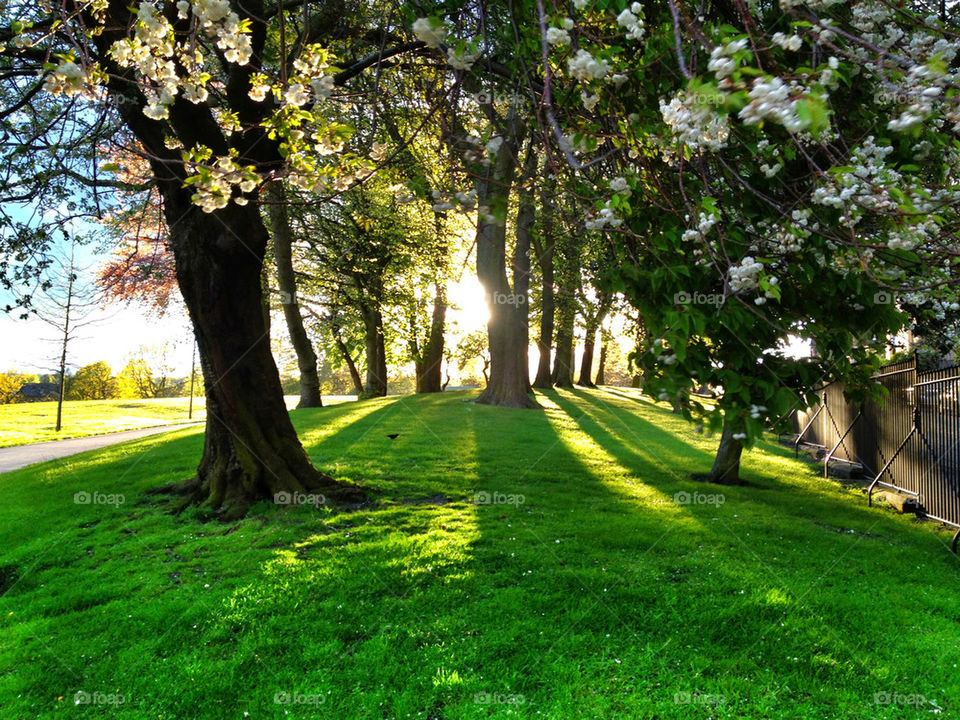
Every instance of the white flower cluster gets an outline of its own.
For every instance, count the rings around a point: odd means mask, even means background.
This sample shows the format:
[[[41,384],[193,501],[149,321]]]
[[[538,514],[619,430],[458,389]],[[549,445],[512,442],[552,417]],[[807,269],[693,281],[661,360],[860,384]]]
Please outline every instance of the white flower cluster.
[[[901,113],[899,117],[888,122],[888,129],[899,132],[907,130],[924,121],[934,111],[934,103],[942,93],[942,88],[936,85],[932,85],[912,94],[914,99]],[[924,65],[915,65],[908,74],[906,81],[907,87],[914,87],[929,81],[936,82],[942,78],[942,73],[932,70]]]
[[[53,94],[62,94],[71,96],[83,93],[94,84],[94,79],[82,68],[74,62],[63,61],[59,66],[48,74],[44,82],[43,91]]]
[[[889,190],[898,186],[902,181],[901,175],[885,163],[886,157],[895,150],[892,146],[877,146],[872,135],[853,151],[849,163],[851,171],[833,175],[826,184],[814,190],[811,198],[814,203],[843,210],[842,224],[852,227],[858,223],[865,209],[883,212],[896,212],[898,204],[891,196]]]
[[[708,62],[708,70],[714,73],[719,81],[727,77],[735,71],[738,63],[732,56],[746,47],[748,43],[746,39],[741,39],[722,45],[717,45],[711,52],[710,60]]]
[[[209,77],[203,71],[204,58],[202,52],[195,42],[191,41],[175,46],[172,26],[151,0],[143,0],[139,5],[136,26],[132,37],[117,41],[110,48],[111,55],[121,67],[136,67],[149,83],[145,91],[148,103],[143,113],[155,121],[169,117],[169,107],[182,89],[187,100],[196,103],[204,102],[207,98],[206,83]],[[249,31],[243,30],[238,16],[225,0],[180,0],[177,5],[179,15],[186,18],[191,10],[200,28],[211,38],[217,38],[217,47],[222,50],[226,61],[243,65],[248,62],[252,53],[252,46]],[[181,80],[176,71],[178,63],[190,74]]]
[[[563,20],[563,28],[553,27],[549,27],[546,32],[545,38],[548,44],[555,46],[563,46],[571,44],[571,38],[569,32],[574,27],[574,23],[572,19],[568,17]]]
[[[429,47],[435,48],[439,48],[444,41],[448,33],[449,29],[446,24],[441,21],[434,18],[418,18],[413,24],[412,29],[416,37],[423,42]]]
[[[719,221],[720,217],[714,213],[708,214],[701,212],[698,218],[698,223],[696,229],[692,228],[685,230],[681,237],[682,242],[687,243],[695,242],[705,238],[710,231]],[[688,215],[685,219],[689,222],[690,218]]]
[[[629,8],[622,11],[617,18],[618,25],[625,28],[627,32],[626,38],[634,40],[641,40],[645,33],[644,23],[642,17],[643,8],[639,2],[633,2]]]
[[[609,182],[609,189],[616,193],[628,196],[632,193],[629,183],[624,177],[620,176],[621,177],[616,177]]]
[[[697,104],[681,90],[669,103],[661,100],[660,110],[666,124],[670,126],[673,135],[690,148],[702,148],[715,151],[724,147],[729,136],[729,125],[727,115],[718,112],[713,106],[706,104]]]
[[[801,119],[797,111],[797,100],[792,96],[804,94],[806,91],[794,82],[787,86],[779,77],[772,77],[768,80],[756,79],[748,95],[749,103],[740,110],[739,117],[746,125],[757,124],[767,120],[781,124],[791,133],[795,133],[808,127],[809,122]]]
[[[252,167],[242,167],[231,156],[222,156],[202,172],[195,163],[187,162],[188,167],[197,174],[193,176],[195,192],[191,200],[205,212],[209,213],[227,206],[235,186],[243,193],[252,192],[258,185],[259,179]],[[233,199],[238,205],[244,205],[248,202],[245,197],[239,196]]]
[[[454,209],[458,209],[464,211],[470,211],[477,205],[477,190],[459,191],[453,194],[439,190],[432,190],[431,194],[434,201],[432,208],[435,212],[443,212]]]
[[[805,208],[794,210],[791,215],[791,221],[777,227],[769,244],[771,252],[778,255],[798,252],[802,249],[804,242],[810,237],[811,232],[819,230],[819,222],[810,223],[811,209]]]
[[[598,213],[589,215],[585,221],[584,225],[587,230],[602,230],[607,227],[614,229],[620,227],[623,221],[610,206],[610,200],[605,205]]]
[[[599,102],[600,98],[599,94],[594,93],[590,93],[586,91],[581,91],[581,100],[585,109],[588,111],[592,111]]]
[[[121,67],[136,67],[151,84],[144,90],[148,103],[143,111],[146,116],[155,120],[166,119],[169,114],[168,108],[179,91],[179,79],[173,59],[175,50],[172,40],[173,35],[171,25],[151,2],[144,1],[140,3],[134,37],[116,41],[111,48],[111,55]]]
[[[795,51],[799,51],[802,46],[802,39],[796,35],[787,36],[781,32],[776,32],[771,38],[773,43],[786,50]]]
[[[767,410],[767,406],[751,404],[749,412],[752,419],[760,419]]]
[[[230,3],[226,0],[192,0],[191,6],[193,14],[198,20],[201,28],[210,36],[217,38],[217,47],[224,51],[224,57],[229,62],[244,65],[248,63],[252,53],[252,46],[249,33],[240,31],[240,20],[238,15],[230,9]]]
[[[586,50],[580,49],[573,58],[568,59],[568,72],[575,78],[582,81],[587,81],[597,79],[603,79],[610,70],[609,64],[605,61],[599,61],[595,58]]]
[[[762,263],[758,262],[751,256],[746,256],[741,261],[739,265],[732,265],[729,269],[728,273],[729,277],[729,286],[732,293],[748,292],[757,288],[759,281],[759,275],[763,268]]]
[[[447,64],[455,70],[469,70],[480,56],[480,53],[467,50],[460,52],[453,48],[447,48]]]

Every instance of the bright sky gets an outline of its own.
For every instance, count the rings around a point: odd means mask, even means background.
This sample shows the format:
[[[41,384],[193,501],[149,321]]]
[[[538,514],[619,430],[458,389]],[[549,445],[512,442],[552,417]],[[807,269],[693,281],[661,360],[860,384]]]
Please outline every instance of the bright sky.
[[[178,375],[189,374],[192,346],[192,337],[185,317],[168,316],[160,319],[150,316],[135,306],[116,305],[104,311],[96,311],[91,317],[98,321],[80,329],[77,337],[68,348],[68,361],[73,369],[102,360],[107,362],[116,373],[126,364],[129,355],[142,345],[159,345],[166,342],[171,344],[172,354],[170,360]],[[0,370],[13,369],[37,373],[52,372],[58,364],[59,344],[54,340],[56,330],[35,317],[25,321],[0,313]]]

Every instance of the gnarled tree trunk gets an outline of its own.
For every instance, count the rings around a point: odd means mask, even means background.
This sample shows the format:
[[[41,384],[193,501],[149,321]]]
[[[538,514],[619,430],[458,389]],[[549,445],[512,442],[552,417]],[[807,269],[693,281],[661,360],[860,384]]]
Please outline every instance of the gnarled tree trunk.
[[[167,202],[167,215],[180,290],[192,319],[205,379],[207,416],[204,452],[195,478],[181,489],[228,516],[241,516],[252,502],[287,493],[319,493],[336,497],[357,497],[356,489],[343,486],[313,468],[291,424],[263,319],[260,277],[268,236],[256,206],[231,205],[208,216],[198,208]]]
[[[267,184],[268,213],[272,230],[274,255],[281,303],[289,335],[297,357],[300,379],[300,399],[297,408],[322,407],[322,402],[316,352],[304,326],[298,299],[296,281],[292,259],[292,235],[286,205],[282,179]]]

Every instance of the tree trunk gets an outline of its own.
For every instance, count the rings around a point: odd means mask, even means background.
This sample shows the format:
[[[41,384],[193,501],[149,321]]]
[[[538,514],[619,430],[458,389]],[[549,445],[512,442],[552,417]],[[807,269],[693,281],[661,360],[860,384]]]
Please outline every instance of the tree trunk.
[[[205,380],[207,420],[203,455],[195,478],[180,489],[188,491],[192,498],[229,517],[241,516],[252,502],[310,492],[341,499],[359,499],[363,496],[355,487],[338,483],[313,468],[290,421],[262,313],[261,274],[268,236],[257,205],[239,206],[232,204],[212,214],[204,214],[199,208],[175,202],[165,203],[179,286],[193,323]]]
[[[544,239],[543,246],[537,248],[542,280],[541,289],[541,319],[538,343],[539,355],[538,367],[533,387],[544,389],[550,389],[553,384],[551,374],[551,354],[554,332],[555,308],[554,283],[554,242],[551,235]],[[549,228],[545,228],[545,233],[551,232]]]
[[[535,216],[535,208],[530,194],[525,192],[517,215],[516,246],[513,261],[514,284],[512,289],[506,273],[506,222],[488,221],[481,217],[477,231],[477,261],[478,277],[486,292],[489,313],[488,332],[490,356],[490,374],[487,386],[477,399],[478,403],[518,408],[535,408],[540,406],[530,397],[528,358],[528,309],[530,229]],[[515,172],[519,120],[514,116],[508,122],[507,136],[497,155],[478,184],[478,202],[502,214],[506,212]],[[537,162],[532,147],[527,164]]]
[[[585,343],[581,361],[580,373],[577,384],[586,387],[596,387],[591,378],[597,331],[601,328],[603,322],[608,312],[612,297],[610,293],[600,291],[595,313],[587,319],[585,337]]]
[[[572,387],[574,372],[574,332],[575,312],[571,298],[568,303],[560,302],[558,324],[556,339],[556,352],[552,376],[553,384],[558,387]]]
[[[335,343],[348,368],[351,379],[358,397],[362,396],[364,391],[363,381],[355,363],[346,344],[343,340],[341,334],[341,328],[337,324],[331,323],[331,333]]]
[[[595,385],[600,386],[605,384],[605,367],[608,347],[605,341],[601,346],[601,350],[598,363],[598,370],[595,382]]]
[[[733,437],[734,431],[729,422],[725,419],[720,442],[716,455],[714,465],[706,479],[710,482],[729,485],[740,483],[739,471],[743,445],[741,441]]]
[[[296,353],[300,375],[300,399],[297,408],[322,407],[317,355],[305,328],[299,305],[296,282],[292,259],[292,234],[284,195],[283,180],[278,180],[267,184],[268,213],[273,233],[273,244],[279,292],[283,311],[292,345]]]
[[[443,283],[438,281],[436,286],[429,338],[423,348],[421,356],[416,363],[416,393],[423,393],[441,392],[444,385],[442,375],[442,363],[444,355],[444,342],[445,320],[447,307],[446,296],[446,289]]]
[[[108,58],[108,49],[115,40],[125,39],[130,15],[119,3],[110,4],[105,29],[95,39],[109,78],[107,88],[123,120],[145,148],[162,198],[179,288],[192,322],[205,380],[207,418],[203,454],[194,479],[173,488],[228,518],[244,514],[252,502],[290,498],[295,493],[323,495],[323,499],[362,501],[366,495],[356,486],[337,482],[313,468],[289,418],[263,312],[264,300],[261,283],[268,236],[255,195],[248,192],[245,206],[232,202],[208,214],[192,203],[193,190],[184,185],[188,172],[179,151],[168,147],[165,139],[170,131],[187,149],[198,144],[211,148],[216,156],[226,156],[231,148],[261,170],[278,167],[283,163],[279,150],[260,125],[265,111],[245,95],[253,68],[234,66],[228,72],[225,92],[238,101],[238,116],[245,129],[227,139],[209,107],[176,99],[164,124],[148,118],[142,112],[146,99],[129,80],[129,75]],[[254,56],[262,50],[266,34],[254,31]],[[263,12],[263,4],[255,1],[244,9],[255,15]]]
[[[565,235],[561,239],[555,260],[556,268],[557,291],[555,296],[556,312],[556,352],[552,377],[554,385],[561,387],[572,387],[574,383],[575,357],[575,327],[577,311],[577,298],[581,281],[580,277],[579,246],[576,238]]]
[[[591,323],[586,329],[585,342],[581,358],[580,372],[577,384],[584,387],[595,387],[592,378],[592,371],[594,353],[596,341],[596,335],[597,327]]]
[[[362,397],[367,398],[387,396],[387,371],[385,353],[385,344],[382,312],[377,304],[369,303],[364,305],[362,309],[365,331],[366,363],[366,377]]]

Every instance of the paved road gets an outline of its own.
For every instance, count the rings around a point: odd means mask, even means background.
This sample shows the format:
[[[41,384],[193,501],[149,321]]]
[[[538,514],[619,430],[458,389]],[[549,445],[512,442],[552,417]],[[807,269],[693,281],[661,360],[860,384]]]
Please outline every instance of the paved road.
[[[182,424],[161,426],[118,432],[94,436],[37,443],[4,448],[0,448],[0,473],[9,472],[36,463],[62,458],[86,451],[93,450],[182,428],[194,426],[203,423],[188,423]]]

